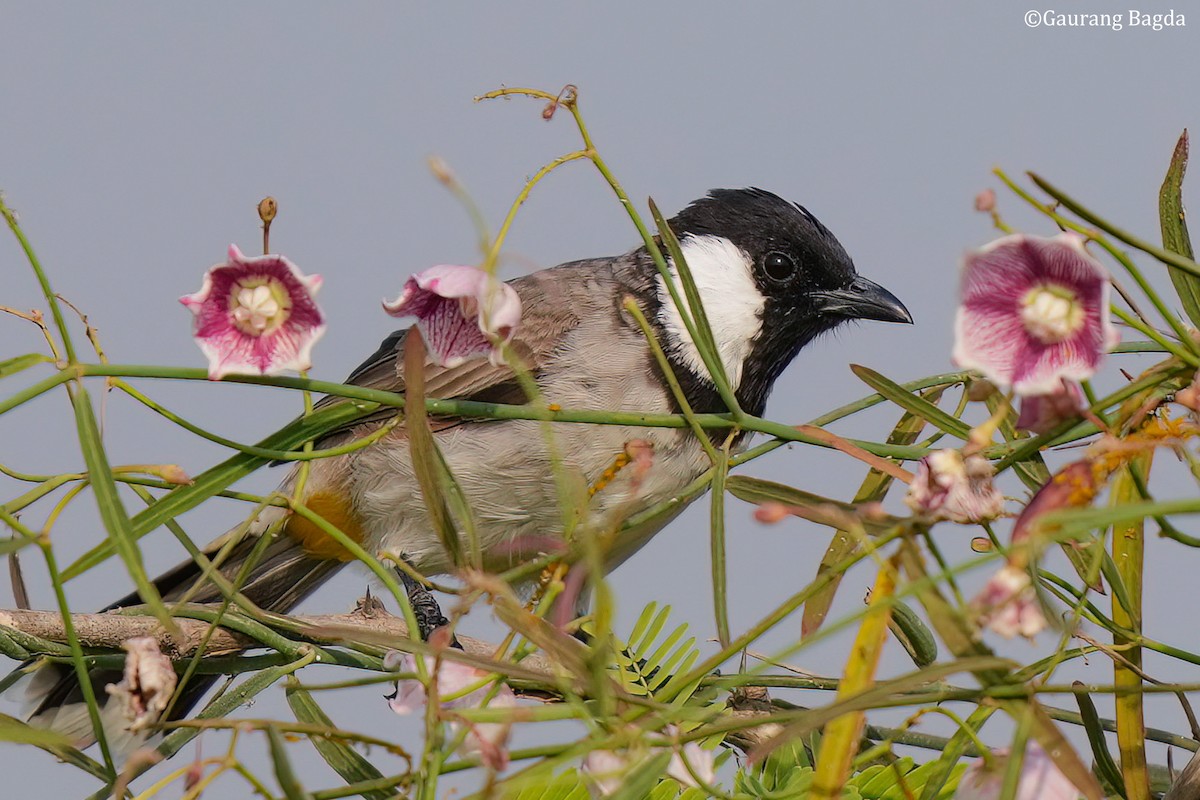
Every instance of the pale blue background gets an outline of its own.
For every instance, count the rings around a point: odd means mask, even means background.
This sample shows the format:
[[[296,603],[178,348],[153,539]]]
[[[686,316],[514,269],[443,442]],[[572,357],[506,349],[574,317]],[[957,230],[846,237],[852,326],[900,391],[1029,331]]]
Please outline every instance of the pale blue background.
[[[1155,239],[1157,188],[1178,132],[1200,119],[1193,85],[1199,16],[1182,30],[1028,29],[1013,3],[609,3],[401,4],[57,4],[5,3],[0,31],[0,180],[59,291],[86,310],[115,362],[201,366],[187,312],[177,304],[233,241],[252,253],[260,242],[254,204],[267,193],[280,201],[273,246],[325,280],[320,299],[331,324],[316,352],[315,377],[340,380],[392,326],[377,304],[425,265],[477,260],[474,234],[460,206],[428,175],[425,156],[445,157],[496,226],[528,174],[578,143],[568,117],[542,122],[539,103],[518,100],[475,105],[471,97],[501,85],[555,89],[574,82],[597,144],[635,200],[651,196],[672,212],[713,186],[759,185],[804,203],[837,234],[862,271],[904,298],[919,324],[911,329],[869,324],[848,328],[805,352],[780,382],[768,413],[798,423],[865,392],[845,366],[858,361],[903,381],[947,368],[958,257],[995,234],[971,203],[995,166],[1039,170],[1127,227]],[[527,203],[507,244],[506,274],[631,248],[638,236],[596,172],[577,163],[548,178]],[[729,502],[730,579],[733,625],[740,630],[810,580],[829,533],[797,522],[767,529],[751,522],[749,506]],[[703,639],[712,635],[706,505],[699,504],[614,576],[623,626],[650,600],[672,603]],[[227,386],[143,384],[173,410],[240,440],[255,440],[299,411],[295,395]],[[26,472],[72,471],[81,465],[65,398],[57,394],[2,419],[0,462]],[[177,462],[196,474],[224,455],[114,395],[105,410],[107,438],[114,463]],[[1198,557],[1179,545],[1150,540],[1149,633],[1189,649],[1200,647],[1188,606]],[[837,453],[797,447],[751,466],[745,473],[788,480],[812,490],[848,499],[862,478],[862,466]],[[28,748],[0,745],[0,769],[13,796],[76,796],[96,789],[94,780]],[[414,723],[391,716],[373,689],[346,692],[330,709],[339,724],[410,741]],[[25,309],[42,304],[17,247],[0,242],[0,303]],[[54,541],[64,563],[103,536],[86,498],[59,523]],[[72,604],[86,610],[126,592],[127,578],[115,563],[70,585]],[[366,582],[349,570],[303,606],[312,611],[348,610]],[[196,539],[223,531],[240,513],[233,504],[213,503],[182,520]],[[0,359],[40,347],[31,325],[0,319]],[[846,657],[844,636],[794,660],[833,675]],[[304,745],[292,756],[311,789],[339,783]],[[181,557],[177,544],[161,531],[147,543],[152,568],[166,567]],[[1010,221],[1044,233],[1051,230],[1004,191],[999,200]],[[1151,700],[1151,723],[1186,732],[1175,701]],[[35,607],[53,606],[33,552],[24,560]],[[1055,677],[1111,682],[1111,670],[1102,657]],[[882,438],[896,417],[890,410],[842,429]],[[855,609],[871,577],[863,571],[845,582],[841,609]],[[246,714],[288,716],[280,689],[272,689]],[[1149,661],[1157,677],[1195,681],[1198,671],[1175,662]],[[952,560],[968,555],[965,532],[949,529],[941,538]],[[263,472],[245,485],[264,492],[277,477]],[[1069,2],[1070,10],[1121,11],[1094,3]],[[1026,660],[1039,651],[1018,643],[1006,649]],[[478,612],[467,627],[486,635],[490,626]],[[893,675],[908,668],[895,652],[885,666]],[[244,783],[226,781],[226,796],[245,796]],[[305,680],[332,680],[336,673],[309,670]],[[376,754],[385,773],[401,766]]]

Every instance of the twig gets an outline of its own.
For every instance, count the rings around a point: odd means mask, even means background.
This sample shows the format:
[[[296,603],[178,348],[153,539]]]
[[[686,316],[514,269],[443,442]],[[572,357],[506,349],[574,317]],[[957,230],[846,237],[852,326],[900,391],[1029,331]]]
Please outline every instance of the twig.
[[[72,614],[72,619],[80,643],[85,647],[119,650],[122,642],[137,636],[154,637],[163,653],[176,660],[193,656],[210,628],[205,621],[176,617],[182,636],[178,642],[151,616],[138,616],[120,613]],[[292,617],[291,621],[299,624],[306,637],[324,641],[349,638],[357,631],[373,640],[394,639],[397,650],[412,643],[403,619],[386,613],[365,614],[354,612],[340,615],[311,615]],[[3,628],[11,628],[32,637],[58,643],[67,642],[67,637],[62,618],[57,612],[0,609],[0,636],[4,635]],[[264,646],[252,637],[221,628],[210,637],[204,652],[206,657],[228,655]],[[496,652],[496,645],[478,639],[457,635],[467,655],[489,657]],[[551,662],[536,654],[522,660],[521,667],[526,670],[551,673]]]

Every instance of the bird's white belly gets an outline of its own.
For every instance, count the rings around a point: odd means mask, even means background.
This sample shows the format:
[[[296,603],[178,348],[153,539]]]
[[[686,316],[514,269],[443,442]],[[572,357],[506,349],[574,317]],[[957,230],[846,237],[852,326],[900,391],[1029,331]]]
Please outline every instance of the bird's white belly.
[[[672,498],[710,466],[707,457],[690,432],[678,429],[646,429],[617,426],[509,421],[465,424],[439,433],[436,439],[469,503],[485,567],[499,570],[551,550],[561,541],[566,520],[574,516],[578,533],[611,533],[630,515]],[[391,447],[372,447],[360,455],[353,470],[353,491],[368,547],[377,552],[389,552],[405,556],[421,573],[432,575],[448,572],[453,566],[438,535],[432,528],[408,455],[407,441],[401,440]],[[590,498],[588,489],[596,487],[630,441],[641,439],[654,448],[648,469],[633,463],[624,467]],[[614,566],[643,544],[658,528],[643,529],[611,542],[610,560]],[[548,428],[560,463],[557,482],[547,440]],[[463,551],[470,552],[470,539],[462,532]]]
[[[683,428],[640,428],[611,425],[482,420],[465,422],[437,433],[435,438],[471,508],[485,567],[498,571],[560,547],[565,528],[612,540],[607,554],[612,567],[621,562],[662,526],[646,526],[615,539],[608,536],[627,516],[672,498],[710,466],[709,458],[691,432]],[[641,331],[607,322],[577,325],[542,366],[539,383],[542,401],[566,408],[661,413],[672,411],[672,400],[662,380],[651,372],[653,363]],[[406,556],[421,573],[442,574],[454,566],[428,519],[424,500],[413,474],[406,440],[400,431],[391,446],[373,446],[358,454],[351,472],[352,489],[368,546]],[[648,470],[630,463],[589,499],[589,493],[634,439],[649,443],[654,450]],[[463,552],[470,552],[470,542],[464,537]]]

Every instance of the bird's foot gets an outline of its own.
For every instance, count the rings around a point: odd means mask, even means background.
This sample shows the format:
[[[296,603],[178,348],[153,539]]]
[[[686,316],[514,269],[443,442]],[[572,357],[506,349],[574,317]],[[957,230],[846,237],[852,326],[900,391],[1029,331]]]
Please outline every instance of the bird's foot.
[[[449,621],[443,613],[437,600],[430,589],[411,575],[408,571],[397,567],[396,571],[404,588],[417,623],[417,636],[423,641],[429,642],[435,631],[449,625]],[[449,646],[461,649],[463,648],[451,632]]]

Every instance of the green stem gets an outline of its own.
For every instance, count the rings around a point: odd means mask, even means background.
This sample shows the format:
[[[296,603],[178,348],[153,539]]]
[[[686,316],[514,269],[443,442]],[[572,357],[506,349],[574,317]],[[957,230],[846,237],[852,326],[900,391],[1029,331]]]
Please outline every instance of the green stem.
[[[62,620],[76,675],[96,740],[101,752],[103,762],[110,775],[115,777],[117,772],[100,713],[100,705],[84,657],[82,646],[75,629],[71,611],[59,573],[56,559],[49,539],[43,539],[38,543],[43,554]]]
[[[1163,263],[1172,266],[1196,276],[1200,276],[1200,265],[1188,258],[1151,244],[1115,226],[1084,207],[1075,200],[1036,174],[1029,172],[1029,177],[1040,188],[1064,206],[1081,218],[1111,235],[1115,238],[1136,249],[1143,251]]]
[[[48,278],[32,246],[18,223],[16,213],[6,204],[2,195],[0,195],[0,213],[4,218],[20,245],[41,289],[44,298],[49,307],[64,348],[64,352],[69,363],[75,363],[76,359],[74,347],[57,297],[50,285]]]

